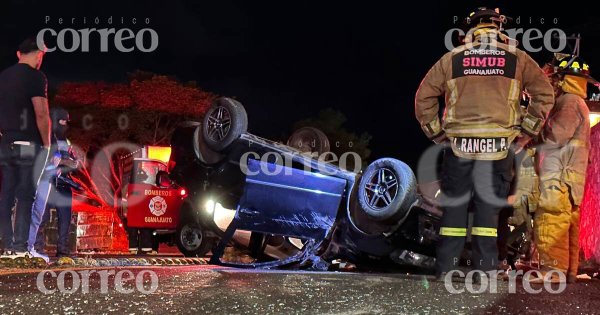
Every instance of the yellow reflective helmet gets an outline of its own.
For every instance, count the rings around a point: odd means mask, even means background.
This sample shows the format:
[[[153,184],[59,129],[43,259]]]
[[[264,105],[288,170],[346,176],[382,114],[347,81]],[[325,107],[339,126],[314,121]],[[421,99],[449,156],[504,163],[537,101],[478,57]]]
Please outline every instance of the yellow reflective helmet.
[[[554,58],[551,64],[546,65],[544,68],[548,75],[561,74],[568,75],[572,75],[580,77],[584,77],[589,83],[596,84],[596,85],[600,83],[591,76],[590,67],[581,57],[575,55],[565,54],[555,54]]]

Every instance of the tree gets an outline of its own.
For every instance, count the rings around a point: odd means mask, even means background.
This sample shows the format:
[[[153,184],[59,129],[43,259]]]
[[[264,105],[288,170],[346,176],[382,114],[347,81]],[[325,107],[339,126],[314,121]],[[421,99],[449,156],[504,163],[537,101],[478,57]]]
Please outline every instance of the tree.
[[[339,157],[346,152],[355,152],[361,157],[362,167],[365,167],[372,151],[368,148],[372,136],[366,132],[359,135],[353,132],[347,130],[344,126],[347,120],[346,116],[341,111],[327,108],[320,111],[317,117],[310,118],[299,121],[294,124],[294,130],[304,127],[314,127],[319,129],[326,134],[330,141],[331,151]],[[354,164],[348,163],[346,168],[351,170],[354,169]]]
[[[129,74],[128,83],[82,82],[66,82],[60,85],[51,104],[65,107],[71,114],[71,126],[68,136],[76,147],[84,161],[84,168],[75,175],[75,180],[85,188],[87,197],[104,206],[117,206],[117,194],[121,186],[117,160],[119,155],[126,154],[126,150],[108,151],[107,147],[111,144],[125,142],[142,145],[161,145],[168,144],[168,140],[178,124],[185,120],[199,120],[209,107],[216,95],[198,88],[195,82],[180,82],[175,78],[142,71],[137,71]],[[93,179],[90,176],[97,173],[102,174]]]

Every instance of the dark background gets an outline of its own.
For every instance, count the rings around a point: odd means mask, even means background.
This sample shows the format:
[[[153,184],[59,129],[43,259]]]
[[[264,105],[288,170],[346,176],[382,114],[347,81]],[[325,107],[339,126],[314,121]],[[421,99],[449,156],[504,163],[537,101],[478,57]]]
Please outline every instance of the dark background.
[[[92,40],[92,52],[56,52],[47,54],[42,70],[47,74],[52,89],[65,80],[93,80],[116,81],[125,80],[127,72],[139,69],[176,76],[183,80],[196,80],[202,88],[221,95],[235,96],[246,106],[250,119],[250,132],[267,137],[276,137],[289,130],[295,121],[316,115],[323,108],[330,107],[341,110],[348,116],[348,128],[357,132],[369,132],[373,137],[371,158],[393,156],[415,166],[421,153],[430,144],[414,119],[413,98],[420,81],[432,64],[446,52],[443,41],[446,31],[459,25],[453,23],[453,16],[462,18],[479,6],[500,7],[505,15],[521,18],[521,24],[513,27],[546,29],[557,26],[569,33],[577,32],[583,35],[581,54],[593,68],[600,69],[600,12],[585,2],[531,4],[524,1],[413,1],[366,1],[356,2],[308,1],[237,1],[229,0],[207,1],[92,1],[64,2],[3,0],[0,6],[0,68],[5,68],[16,61],[15,48],[23,38],[34,35],[42,28],[51,27],[59,31],[64,28],[130,28],[135,31],[143,27],[153,28],[159,35],[159,48],[151,53],[120,53],[110,44],[111,52],[99,53],[97,41]],[[540,63],[550,58],[548,53],[531,54]],[[108,16],[113,16],[113,26],[106,23]],[[150,18],[149,26],[139,23],[146,18]],[[137,26],[130,23],[133,16],[139,20]],[[556,26],[549,24],[555,17],[560,21]],[[99,25],[92,24],[95,17],[102,19]],[[57,24],[60,17],[66,19],[63,25]],[[540,25],[540,17],[546,18],[546,24]],[[52,19],[48,24],[44,23],[46,15]],[[119,24],[122,16],[126,23]]]

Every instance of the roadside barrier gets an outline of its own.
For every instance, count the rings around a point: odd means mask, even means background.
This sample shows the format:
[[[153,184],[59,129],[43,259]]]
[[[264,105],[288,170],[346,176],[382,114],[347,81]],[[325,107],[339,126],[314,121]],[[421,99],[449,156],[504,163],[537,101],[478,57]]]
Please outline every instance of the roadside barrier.
[[[132,266],[173,266],[196,265],[207,265],[206,259],[202,258],[118,258],[74,258],[64,257],[53,263],[48,264],[41,258],[36,258],[20,257],[15,259],[7,258],[0,258],[0,268],[50,268],[55,267],[59,268],[70,267],[109,267]]]

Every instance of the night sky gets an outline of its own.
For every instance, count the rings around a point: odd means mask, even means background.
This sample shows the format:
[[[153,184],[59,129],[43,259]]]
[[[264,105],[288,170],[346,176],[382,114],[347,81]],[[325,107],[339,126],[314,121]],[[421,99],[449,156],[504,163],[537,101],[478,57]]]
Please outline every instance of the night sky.
[[[420,154],[429,144],[414,118],[413,97],[421,79],[434,62],[446,52],[443,41],[446,31],[459,25],[453,23],[453,16],[463,17],[479,5],[500,6],[503,13],[515,17],[521,16],[521,28],[535,27],[544,30],[554,26],[547,21],[558,18],[558,27],[570,33],[579,32],[583,37],[581,54],[593,68],[600,69],[600,11],[586,3],[532,5],[519,1],[449,1],[443,2],[417,1],[404,8],[401,1],[334,2],[330,1],[148,1],[140,2],[114,1],[82,1],[51,4],[46,1],[19,1],[3,0],[0,6],[0,69],[16,62],[15,51],[19,41],[46,27],[61,29],[127,27],[136,30],[146,26],[156,30],[159,36],[159,48],[151,53],[123,53],[113,50],[100,54],[97,41],[90,44],[92,52],[48,53],[41,69],[47,74],[51,88],[66,80],[89,80],[122,81],[128,72],[138,69],[176,76],[183,80],[196,80],[202,88],[221,95],[237,97],[247,108],[251,132],[266,137],[275,137],[287,132],[295,121],[316,115],[320,109],[330,107],[341,110],[348,116],[348,128],[357,132],[369,132],[372,136],[373,158],[391,156],[404,160],[414,166]],[[539,62],[546,61],[550,55],[544,52],[531,55]],[[150,24],[131,24],[134,16],[140,21],[149,18]],[[91,23],[97,16],[101,19],[99,26]],[[57,24],[60,17],[66,19],[63,25]],[[52,18],[48,24],[44,23],[46,15]],[[543,16],[547,22],[543,25],[538,21]],[[113,26],[106,22],[113,15]]]

